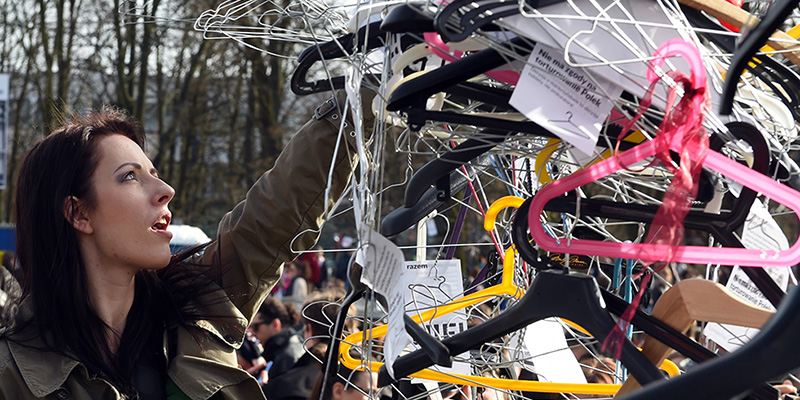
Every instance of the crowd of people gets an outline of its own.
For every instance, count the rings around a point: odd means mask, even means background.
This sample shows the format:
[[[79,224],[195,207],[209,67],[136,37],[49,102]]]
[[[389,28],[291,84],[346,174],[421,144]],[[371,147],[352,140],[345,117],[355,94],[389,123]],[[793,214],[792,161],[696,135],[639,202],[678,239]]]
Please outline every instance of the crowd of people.
[[[344,282],[332,276],[321,252],[310,252],[287,264],[276,288],[262,303],[248,329],[246,345],[239,350],[237,355],[241,366],[258,379],[266,397],[271,400],[292,400],[319,399],[322,388],[322,363],[326,356],[331,336],[330,331],[340,309],[338,302],[345,294]],[[350,370],[342,366],[339,370],[335,381],[324,394],[324,399],[349,400],[365,399],[370,390],[376,390],[377,373],[361,370]],[[358,328],[348,322],[346,330],[352,332]]]

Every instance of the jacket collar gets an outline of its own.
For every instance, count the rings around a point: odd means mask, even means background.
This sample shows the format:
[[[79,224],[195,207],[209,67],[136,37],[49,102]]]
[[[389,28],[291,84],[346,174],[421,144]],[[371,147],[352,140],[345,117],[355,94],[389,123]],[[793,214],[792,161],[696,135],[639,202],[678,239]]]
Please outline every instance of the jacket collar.
[[[225,352],[212,350],[206,352],[196,344],[194,338],[183,329],[175,329],[180,334],[171,339],[165,330],[164,336],[164,351],[169,355],[168,359],[180,359],[175,363],[171,363],[168,373],[175,383],[191,398],[205,398],[224,387],[238,384],[251,376],[236,366],[235,352],[231,351],[241,345],[248,320],[229,302],[217,300],[224,294],[222,290],[205,295],[201,300],[208,300],[209,307],[203,311],[203,315],[230,315],[229,320],[222,324],[204,320],[197,321],[195,325],[205,330],[224,343]],[[23,300],[18,309],[15,320],[17,324],[23,324],[24,328],[11,334],[7,340],[12,355],[29,390],[37,397],[45,397],[64,385],[74,368],[78,367],[88,380],[88,372],[84,366],[74,359],[46,349],[45,342],[36,328],[32,302],[30,297]],[[175,341],[176,348],[174,353],[170,354],[170,340]],[[179,363],[182,367],[176,368]]]
[[[80,364],[75,360],[52,351],[45,350],[45,342],[32,322],[33,316],[33,311],[31,299],[27,298],[22,301],[17,311],[16,323],[21,323],[25,324],[24,328],[10,335],[8,339],[8,345],[15,362],[19,369],[22,377],[31,392],[38,397],[44,397],[55,391],[64,384],[73,369]]]

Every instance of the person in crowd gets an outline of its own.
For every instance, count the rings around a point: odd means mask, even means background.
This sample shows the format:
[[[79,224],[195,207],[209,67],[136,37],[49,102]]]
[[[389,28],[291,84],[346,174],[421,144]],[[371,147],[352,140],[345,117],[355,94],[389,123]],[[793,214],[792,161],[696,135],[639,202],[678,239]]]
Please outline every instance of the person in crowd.
[[[300,358],[304,353],[303,344],[297,333],[292,327],[299,323],[300,315],[292,305],[285,305],[280,301],[270,296],[265,299],[260,307],[250,327],[254,335],[262,345],[263,349],[262,355],[264,364],[253,366],[263,370],[268,366],[268,378],[274,378],[281,375],[291,368]]]
[[[286,290],[285,290],[281,299],[285,303],[292,304],[297,308],[301,307],[308,297],[309,293],[309,286],[307,280],[305,279],[307,270],[306,265],[298,262],[290,262],[286,264],[285,273],[289,280]]]
[[[339,293],[340,297],[344,297],[346,293],[346,283],[339,279],[332,277],[328,277],[330,278],[326,279],[322,286],[322,290],[326,292],[330,292]]]
[[[489,388],[479,387],[476,389],[476,393],[475,400],[511,400],[512,396],[509,395],[508,391],[493,389],[495,388]],[[501,378],[497,370],[492,369],[482,372],[482,376],[488,378]]]
[[[323,280],[327,277],[327,273],[323,273],[324,258],[321,251],[314,251],[305,253],[299,256],[297,261],[302,267],[300,268],[306,272],[305,277],[308,285],[319,288]],[[316,250],[322,250],[319,246]]]
[[[378,391],[377,380],[377,373],[362,369],[350,369],[340,364],[336,375],[330,375],[330,382],[325,382],[324,376],[320,374],[311,393],[307,399],[310,400],[367,400],[370,393],[374,393]],[[327,384],[327,388],[323,391],[323,384]]]
[[[0,315],[4,314],[9,310],[14,308],[10,306],[21,296],[22,291],[19,279],[17,274],[19,270],[16,260],[16,254],[12,251],[7,251],[3,253],[2,262],[4,268],[0,268]]]
[[[350,262],[354,252],[348,251],[350,252],[340,253],[337,256],[336,263],[334,267],[333,277],[341,280],[345,282],[348,288],[349,287],[348,276],[348,271]]]
[[[236,351],[237,359],[240,368],[245,370],[256,378],[259,384],[265,384],[268,379],[268,372],[269,366],[266,361],[262,356],[263,348],[260,343],[255,337],[251,329],[248,329],[241,347]]]
[[[293,251],[312,248],[325,213],[336,201],[324,195],[341,196],[357,163],[350,139],[337,143],[341,114],[335,109],[318,113],[288,143],[272,169],[260,177],[240,204],[222,218],[216,239],[206,246],[172,256],[169,249],[171,213],[168,205],[176,192],[160,178],[144,150],[144,130],[121,110],[105,107],[98,111],[74,117],[34,145],[20,165],[16,197],[17,252],[27,282],[17,309],[0,336],[0,399],[72,398],[77,399],[182,399],[186,398],[243,399],[264,398],[256,379],[237,367],[235,351],[242,343],[247,326],[281,273],[281,265],[295,257]],[[338,94],[337,104],[344,104],[344,93]]]
[[[339,300],[332,294],[323,292],[316,296],[309,298],[303,306],[302,311],[303,327],[302,334],[304,341],[305,354],[296,362],[294,366],[285,373],[269,381],[264,387],[264,393],[269,400],[305,400],[310,395],[321,369],[322,363],[325,359],[330,340],[330,330],[335,320],[340,307],[335,301]]]

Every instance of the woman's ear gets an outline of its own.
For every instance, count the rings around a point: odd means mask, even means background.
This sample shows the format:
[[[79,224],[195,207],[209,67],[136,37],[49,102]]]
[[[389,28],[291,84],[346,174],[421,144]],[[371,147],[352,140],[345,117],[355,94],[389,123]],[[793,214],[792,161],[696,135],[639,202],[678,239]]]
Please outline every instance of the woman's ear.
[[[68,196],[64,198],[63,209],[64,216],[72,225],[76,230],[87,235],[93,233],[93,229],[90,220],[89,215],[86,209],[86,205],[81,200],[74,196]]]

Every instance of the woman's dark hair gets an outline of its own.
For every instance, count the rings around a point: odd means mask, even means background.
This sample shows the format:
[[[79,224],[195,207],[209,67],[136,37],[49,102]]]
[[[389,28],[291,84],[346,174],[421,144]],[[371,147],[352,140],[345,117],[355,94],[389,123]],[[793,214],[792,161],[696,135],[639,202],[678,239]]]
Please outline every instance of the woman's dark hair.
[[[261,314],[264,321],[270,323],[275,319],[279,319],[284,327],[292,327],[297,325],[300,321],[300,316],[296,308],[290,304],[285,304],[271,296],[268,296],[259,308],[257,313]]]
[[[106,335],[108,327],[98,316],[91,305],[85,268],[71,221],[64,214],[64,202],[73,196],[86,202],[90,209],[97,203],[92,189],[91,177],[98,163],[97,144],[102,137],[118,134],[127,137],[144,149],[145,140],[143,128],[125,113],[115,108],[103,107],[100,111],[72,116],[70,120],[34,145],[25,156],[18,173],[16,200],[16,233],[17,255],[24,272],[22,301],[30,297],[35,317],[32,321],[12,321],[11,331],[21,330],[33,322],[48,349],[78,360],[93,374],[100,374],[124,394],[133,396],[132,373],[142,351],[151,340],[161,340],[165,321],[173,321],[185,326],[198,318],[187,305],[203,291],[209,292],[207,283],[213,281],[211,277],[199,277],[183,260],[199,248],[191,249],[174,258],[166,268],[158,271],[140,271],[135,278],[135,296],[116,354],[111,350]],[[186,278],[192,283],[175,285]]]

